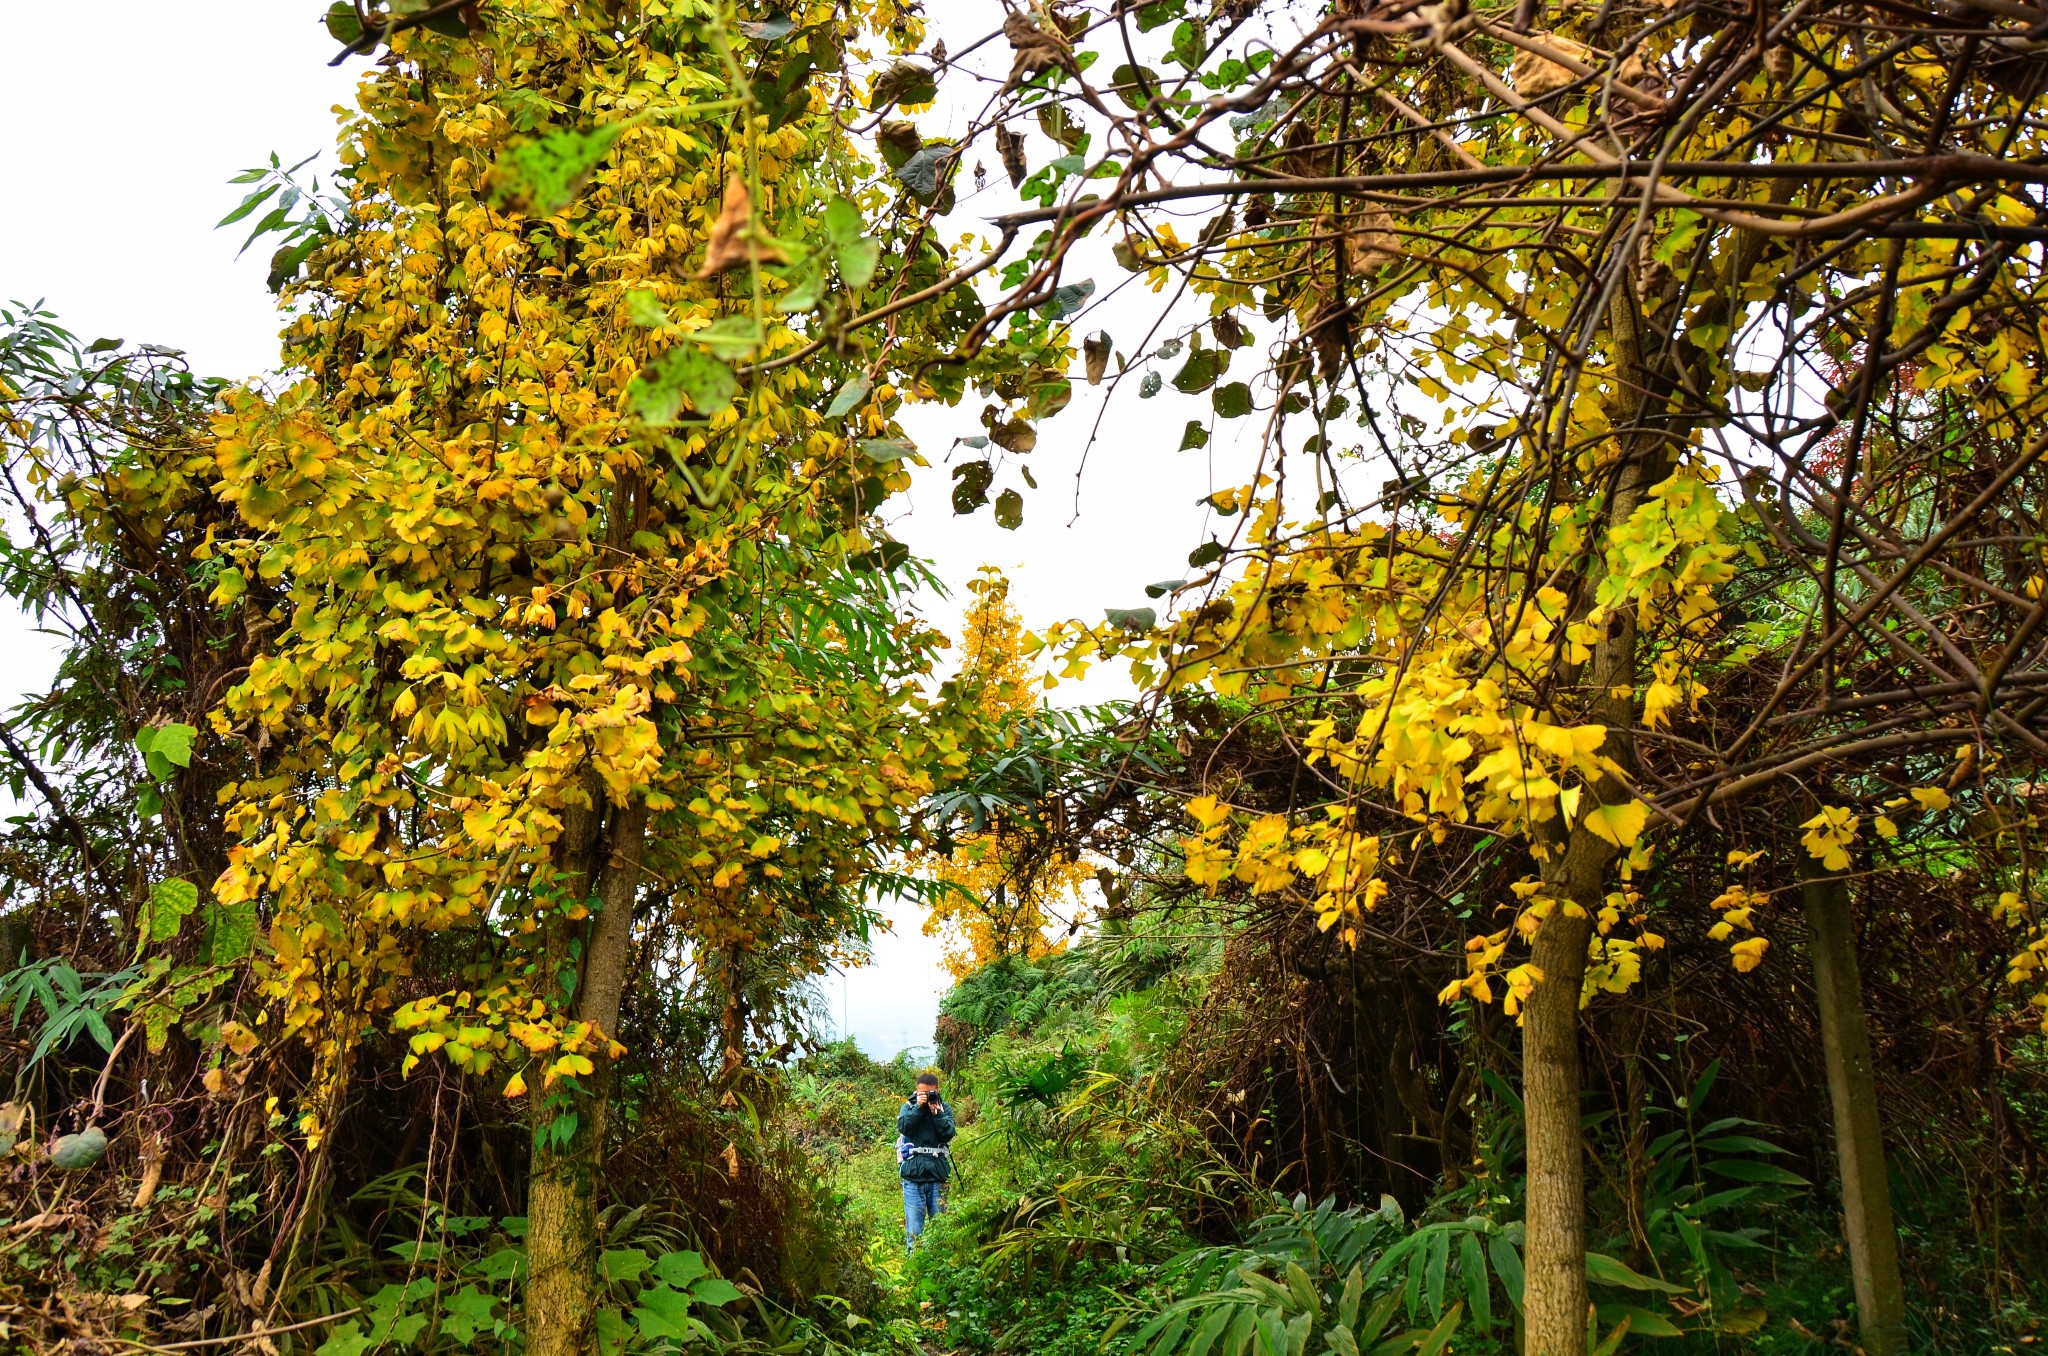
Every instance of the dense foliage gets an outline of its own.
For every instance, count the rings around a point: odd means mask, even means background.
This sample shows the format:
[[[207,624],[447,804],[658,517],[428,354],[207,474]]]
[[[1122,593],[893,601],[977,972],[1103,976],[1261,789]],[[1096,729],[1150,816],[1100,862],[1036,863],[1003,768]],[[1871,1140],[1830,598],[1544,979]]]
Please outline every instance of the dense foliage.
[[[8,1336],[37,1351],[242,1344],[270,1352],[926,1349],[1244,1353],[1721,1349],[2008,1350],[2038,1335],[2048,923],[2037,880],[2048,666],[2039,12],[2023,3],[1397,3],[1168,0],[1010,7],[989,33],[903,0],[334,0],[326,26],[364,73],[325,187],[273,158],[228,220],[269,244],[285,333],[270,387],[205,380],[166,347],[78,341],[40,310],[0,313],[1,590],[60,641],[58,681],[0,721],[13,818],[0,851],[14,1094],[0,1108],[0,1294]],[[1086,383],[1108,402],[1162,398],[1206,400],[1178,444],[1222,451],[1205,538],[1141,606],[1025,635],[998,576],[976,579],[957,653],[918,611],[933,578],[883,516],[922,462],[907,405],[982,406],[948,455],[952,510],[1014,530],[1031,508],[1031,455]],[[917,899],[955,948],[936,1044],[965,1126],[951,1208],[909,1260],[895,1248],[887,1117],[915,1070],[818,1043],[813,979],[858,957],[884,892]],[[1069,673],[1127,660],[1135,703],[1059,711],[1033,695]],[[947,237],[986,152],[1014,198],[977,239]]]

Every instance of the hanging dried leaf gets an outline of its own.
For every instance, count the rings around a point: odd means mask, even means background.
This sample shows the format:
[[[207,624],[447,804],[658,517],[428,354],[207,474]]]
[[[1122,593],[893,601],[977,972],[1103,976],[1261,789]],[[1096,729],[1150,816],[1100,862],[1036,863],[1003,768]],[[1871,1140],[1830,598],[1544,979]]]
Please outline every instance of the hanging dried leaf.
[[[1083,346],[1086,379],[1090,385],[1100,384],[1105,376],[1112,346],[1112,337],[1104,330],[1086,340]]]
[[[870,108],[878,111],[898,102],[915,105],[933,102],[936,96],[936,81],[930,70],[914,62],[897,61],[876,78],[871,92]]]
[[[1515,90],[1525,98],[1537,100],[1585,78],[1568,67],[1526,50],[1518,50],[1511,69],[1511,78]],[[1538,32],[1529,35],[1534,41],[1583,66],[1593,66],[1598,59],[1591,49],[1570,39],[1552,33]]]
[[[1054,28],[1043,26],[1029,13],[1013,12],[1004,19],[1003,32],[1013,49],[1014,59],[1008,82],[1013,85],[1049,69],[1074,70],[1074,56],[1066,36]]]
[[[1346,236],[1346,269],[1356,275],[1369,274],[1390,263],[1399,262],[1403,257],[1400,239],[1393,231],[1393,221],[1384,209],[1377,206],[1368,206],[1353,218]]]
[[[1024,136],[1010,130],[1005,123],[995,129],[996,142],[1002,163],[1013,187],[1020,187],[1028,174],[1028,165],[1024,151]]]
[[[1282,174],[1297,178],[1321,178],[1330,176],[1334,163],[1334,152],[1330,147],[1318,144],[1318,135],[1307,123],[1297,120],[1289,130],[1285,143],[1290,152],[1279,161]]]
[[[719,216],[711,231],[705,262],[697,275],[701,279],[707,279],[748,264],[782,264],[787,262],[786,256],[770,241],[755,239],[750,221],[751,203],[745,182],[739,175],[732,175],[728,180]]]
[[[1304,326],[1304,332],[1314,347],[1320,372],[1327,381],[1341,372],[1350,326],[1350,308],[1341,297],[1326,300],[1313,312]]]
[[[892,171],[898,169],[923,148],[922,138],[915,124],[904,120],[884,120],[877,129],[876,136],[877,147],[884,162]]]

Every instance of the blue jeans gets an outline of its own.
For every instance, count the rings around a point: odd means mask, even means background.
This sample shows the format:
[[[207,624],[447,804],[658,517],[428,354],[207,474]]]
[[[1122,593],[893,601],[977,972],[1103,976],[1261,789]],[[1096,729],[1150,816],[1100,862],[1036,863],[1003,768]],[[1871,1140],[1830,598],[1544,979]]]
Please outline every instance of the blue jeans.
[[[916,1240],[931,1218],[942,1212],[943,1204],[943,1182],[922,1183],[905,1180],[902,1184],[906,1224],[906,1248],[914,1247]]]

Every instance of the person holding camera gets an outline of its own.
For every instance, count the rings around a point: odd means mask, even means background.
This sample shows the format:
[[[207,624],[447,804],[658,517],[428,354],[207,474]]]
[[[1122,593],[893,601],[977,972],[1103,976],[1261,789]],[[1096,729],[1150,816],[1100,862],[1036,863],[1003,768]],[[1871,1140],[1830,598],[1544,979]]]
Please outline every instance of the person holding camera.
[[[955,1135],[954,1116],[941,1097],[937,1074],[920,1074],[915,1091],[900,1110],[897,1123],[899,1162],[905,1208],[907,1250],[913,1247],[929,1219],[942,1211],[944,1186],[951,1176],[950,1143]]]

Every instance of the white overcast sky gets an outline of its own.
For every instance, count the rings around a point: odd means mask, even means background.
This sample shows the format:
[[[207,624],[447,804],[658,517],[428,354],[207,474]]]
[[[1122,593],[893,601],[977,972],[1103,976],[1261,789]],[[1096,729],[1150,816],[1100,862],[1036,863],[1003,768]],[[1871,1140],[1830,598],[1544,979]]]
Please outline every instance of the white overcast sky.
[[[261,242],[237,261],[238,233],[213,227],[245,191],[226,181],[276,153],[290,163],[318,151],[331,168],[337,104],[349,102],[363,61],[328,67],[334,48],[319,24],[320,0],[216,0],[202,7],[137,0],[32,5],[7,3],[7,39],[0,60],[0,124],[9,130],[2,164],[12,206],[0,216],[0,302],[45,302],[74,333],[181,347],[202,373],[257,379],[275,364],[278,321],[263,283],[270,247]],[[955,589],[987,563],[1013,576],[1013,597],[1029,625],[1145,605],[1144,584],[1186,574],[1185,557],[1210,531],[1200,496],[1247,478],[1247,451],[1222,438],[1208,452],[1177,451],[1185,421],[1208,415],[1208,398],[1164,394],[1140,403],[1126,384],[1080,474],[1083,448],[1104,392],[1078,383],[1073,405],[1041,429],[1023,528],[1000,532],[986,510],[965,519],[951,514],[946,456],[953,438],[977,434],[980,401],[907,413],[904,422],[931,461],[892,528]],[[911,909],[900,909],[871,966],[826,984],[831,1009],[873,1054],[927,1044],[944,977]],[[1093,274],[1099,307],[1076,323],[1088,333],[1107,326],[1122,351],[1132,353],[1159,300],[1136,288],[1108,297],[1127,278],[1098,239],[1069,280]],[[0,622],[0,700],[48,684],[51,646],[18,617]],[[986,155],[990,191],[971,197],[971,162],[947,231],[949,240],[1018,205],[993,154]],[[1002,20],[995,0],[942,0],[930,6],[955,52]],[[945,105],[918,120],[928,135],[957,133],[987,90],[949,79]],[[1084,689],[1095,700],[1128,692],[1119,676],[1104,674]],[[1009,53],[995,44],[972,59],[984,72],[1002,73]],[[1026,123],[1034,166],[1058,153]],[[933,616],[957,617],[956,606],[934,604]],[[996,488],[1021,484],[1009,469]]]

